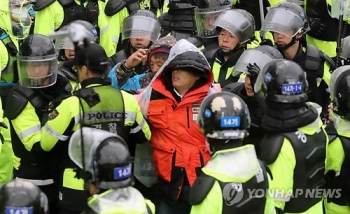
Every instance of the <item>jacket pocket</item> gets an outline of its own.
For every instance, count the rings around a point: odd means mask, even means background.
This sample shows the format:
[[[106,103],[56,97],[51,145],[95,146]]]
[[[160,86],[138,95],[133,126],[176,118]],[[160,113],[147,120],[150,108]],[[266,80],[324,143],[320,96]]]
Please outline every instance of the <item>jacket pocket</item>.
[[[156,170],[158,176],[164,180],[168,182],[172,181],[171,180],[171,175],[173,166],[173,162],[175,150],[172,148],[162,148],[158,146],[153,146],[152,144],[153,150],[153,158],[155,166],[155,170]]]
[[[149,121],[151,126],[155,128],[169,128],[168,120],[168,116],[166,112],[166,108],[163,106],[156,106],[158,107],[153,107],[149,109],[147,113]]]

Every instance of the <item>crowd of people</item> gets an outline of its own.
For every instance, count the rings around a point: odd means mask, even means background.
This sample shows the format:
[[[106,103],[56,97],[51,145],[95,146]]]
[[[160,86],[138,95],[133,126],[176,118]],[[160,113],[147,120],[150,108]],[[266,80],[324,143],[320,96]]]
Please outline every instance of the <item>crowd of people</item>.
[[[347,17],[339,16],[332,2],[324,0],[259,0],[222,1],[206,0],[189,1],[185,0],[164,2],[160,0],[127,1],[123,0],[1,0],[0,8],[0,214],[78,214],[82,213],[119,214],[208,214],[234,213],[269,214],[295,213],[316,214],[350,214],[350,55],[350,36]]]

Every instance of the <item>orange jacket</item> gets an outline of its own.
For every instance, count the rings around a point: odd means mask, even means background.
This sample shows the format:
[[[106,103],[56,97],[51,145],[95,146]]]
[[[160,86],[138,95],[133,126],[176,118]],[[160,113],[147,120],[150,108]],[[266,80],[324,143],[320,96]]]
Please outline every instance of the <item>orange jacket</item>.
[[[161,77],[155,80],[152,85],[152,94],[158,94],[158,97],[151,96],[147,114],[150,123],[152,136],[151,137],[151,144],[153,148],[153,157],[157,174],[162,179],[168,182],[172,182],[172,178],[179,177],[174,174],[175,169],[185,170],[189,183],[192,186],[197,176],[196,172],[207,163],[210,158],[210,154],[206,145],[206,140],[204,135],[196,122],[200,104],[204,98],[208,95],[208,91],[212,81],[212,75],[210,71],[208,82],[204,85],[190,91],[183,97],[182,101],[178,103],[172,94],[164,85]]]

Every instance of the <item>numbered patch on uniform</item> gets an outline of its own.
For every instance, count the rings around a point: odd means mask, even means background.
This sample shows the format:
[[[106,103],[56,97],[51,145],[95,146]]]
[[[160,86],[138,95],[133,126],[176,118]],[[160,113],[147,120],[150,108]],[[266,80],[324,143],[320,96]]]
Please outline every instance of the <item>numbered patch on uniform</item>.
[[[48,119],[51,120],[55,119],[59,114],[59,112],[55,109],[49,114]]]
[[[11,207],[7,206],[9,207],[5,207],[5,214],[33,214],[33,207]]]

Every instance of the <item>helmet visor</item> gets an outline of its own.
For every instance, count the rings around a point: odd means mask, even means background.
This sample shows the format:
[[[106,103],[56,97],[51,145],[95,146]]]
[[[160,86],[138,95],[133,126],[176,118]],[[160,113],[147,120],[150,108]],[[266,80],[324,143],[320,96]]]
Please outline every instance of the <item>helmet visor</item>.
[[[216,37],[218,36],[218,32],[216,30],[216,26],[213,24],[223,11],[230,9],[230,5],[226,5],[215,9],[207,9],[205,10],[196,8],[194,11],[197,30],[198,37],[199,36],[205,38],[209,38]]]
[[[35,1],[29,0],[10,0],[9,3],[9,8],[11,20],[12,30],[13,35],[17,37],[25,37],[29,32],[31,26],[33,22],[29,12],[32,6],[31,3]]]
[[[242,14],[236,11],[232,10],[228,10],[221,14],[218,18],[214,23],[215,28],[218,27],[222,28],[228,31],[232,34],[237,38],[239,39],[239,43],[242,44],[249,41],[253,36],[254,34],[254,28],[253,23],[250,23],[246,17]]]
[[[335,97],[336,89],[337,89],[336,87],[340,79],[344,77],[345,75],[350,73],[350,65],[345,65],[347,66],[342,66],[336,69],[332,74],[330,80],[329,87],[331,99],[332,101]]]
[[[303,20],[296,14],[289,10],[282,8],[271,8],[267,14],[262,26],[261,31],[262,35],[263,35],[270,31],[273,32],[279,33],[289,37],[294,37],[297,33],[301,32],[302,27],[303,28],[304,24]]]
[[[52,85],[56,82],[58,65],[57,62],[57,55],[50,55],[43,57],[31,57],[17,56],[17,63],[19,78],[19,82],[22,86],[30,88],[43,88],[48,87]]]
[[[75,49],[74,45],[72,41],[69,37],[64,37],[66,38],[60,38],[55,41],[55,48],[58,50],[64,49],[64,50],[66,49],[71,50],[75,50]]]
[[[273,60],[270,56],[263,53],[257,50],[253,49],[247,49],[249,50],[245,50],[238,60],[234,68],[235,71],[238,72],[248,73],[247,71],[247,67],[249,63],[253,64],[256,63],[259,67],[261,69],[269,62]]]
[[[342,59],[346,59],[350,58],[350,36],[348,36],[344,38],[342,42],[342,50],[340,54],[340,57],[344,58]]]
[[[153,42],[154,42],[159,38],[161,29],[161,25],[160,24],[156,19],[148,17],[140,16],[129,16],[124,20],[122,30],[122,38],[123,40],[133,38],[142,38],[147,39]]]

